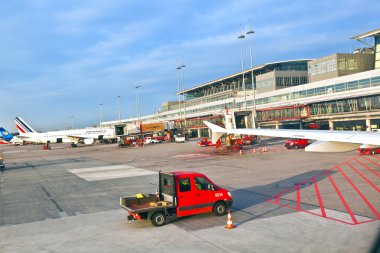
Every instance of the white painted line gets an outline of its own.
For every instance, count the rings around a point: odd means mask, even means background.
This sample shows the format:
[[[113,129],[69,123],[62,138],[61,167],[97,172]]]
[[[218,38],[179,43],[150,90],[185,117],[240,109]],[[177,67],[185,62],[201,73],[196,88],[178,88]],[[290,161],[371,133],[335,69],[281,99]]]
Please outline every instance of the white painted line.
[[[23,152],[28,152],[25,150],[17,150],[15,151],[4,151],[3,154],[20,153]]]
[[[201,158],[206,157],[210,157],[213,155],[203,154],[187,154],[185,155],[177,155],[172,157],[177,158]]]
[[[111,179],[132,177],[157,174],[157,172],[152,171],[133,167],[126,165],[116,165],[112,166],[94,167],[89,168],[79,169],[73,169],[68,171],[88,181],[94,181]]]

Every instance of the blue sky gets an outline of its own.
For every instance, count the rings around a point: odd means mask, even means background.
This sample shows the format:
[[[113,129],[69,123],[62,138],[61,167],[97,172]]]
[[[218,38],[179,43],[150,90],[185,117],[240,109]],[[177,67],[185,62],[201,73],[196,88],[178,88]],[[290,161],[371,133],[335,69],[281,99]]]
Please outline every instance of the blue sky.
[[[254,65],[277,61],[320,57],[335,53],[346,53],[363,45],[348,38],[380,27],[380,2],[366,0],[358,1],[342,0],[300,1],[257,1],[253,0],[231,1],[224,0],[214,1],[191,0],[187,1],[154,1],[98,0],[71,1],[59,0],[13,0],[0,3],[0,108],[0,125],[11,131],[16,131],[13,120],[13,116],[21,116],[34,128],[42,131],[64,129],[69,126],[69,115],[73,116],[73,127],[85,127],[99,122],[99,103],[103,103],[103,120],[112,120],[116,119],[116,96],[120,95],[120,110],[122,118],[136,116],[136,82],[140,84],[142,115],[154,113],[164,101],[177,100],[177,67],[183,58],[186,89],[237,72],[241,71],[240,42],[237,38],[240,32],[240,23],[244,33],[250,29],[248,19],[252,20],[252,27],[255,31],[253,42],[254,52]],[[249,62],[249,40],[244,40],[246,68]]]

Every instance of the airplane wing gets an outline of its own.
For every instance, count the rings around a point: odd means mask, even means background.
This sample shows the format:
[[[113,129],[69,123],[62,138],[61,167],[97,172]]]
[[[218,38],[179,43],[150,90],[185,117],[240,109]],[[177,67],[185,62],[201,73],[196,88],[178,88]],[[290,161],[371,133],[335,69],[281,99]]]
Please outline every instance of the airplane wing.
[[[304,130],[282,129],[226,129],[206,121],[203,122],[212,130],[212,142],[215,143],[224,134],[235,134],[254,135],[275,137],[294,138],[298,138],[316,140],[315,142],[305,148],[305,151],[312,152],[344,152],[354,150],[360,147],[380,147],[380,134],[376,132],[344,131],[320,130]]]
[[[83,143],[89,145],[94,143],[94,139],[92,138],[85,137],[81,136],[69,135],[66,136],[71,139],[72,141],[73,139],[73,142],[79,143]]]

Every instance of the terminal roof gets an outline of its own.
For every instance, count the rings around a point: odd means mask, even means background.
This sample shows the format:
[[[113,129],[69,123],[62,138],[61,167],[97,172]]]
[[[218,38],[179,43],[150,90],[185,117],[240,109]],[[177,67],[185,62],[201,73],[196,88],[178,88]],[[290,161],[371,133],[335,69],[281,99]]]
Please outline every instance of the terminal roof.
[[[246,70],[227,76],[208,82],[182,91],[181,92],[177,92],[178,96],[180,94],[184,94],[190,92],[204,87],[209,86],[216,83],[221,82],[227,79],[236,77],[242,75],[243,72],[246,73],[250,73],[248,72],[255,71],[264,70],[264,69],[273,65],[286,63],[299,62],[307,62],[315,59],[299,59],[297,60],[292,60],[275,62],[263,64],[252,68],[253,69],[246,69]]]
[[[359,35],[356,36],[351,38],[351,39],[355,39],[356,40],[368,37],[379,36],[380,36],[380,29],[376,29],[371,31],[370,31],[363,34]]]

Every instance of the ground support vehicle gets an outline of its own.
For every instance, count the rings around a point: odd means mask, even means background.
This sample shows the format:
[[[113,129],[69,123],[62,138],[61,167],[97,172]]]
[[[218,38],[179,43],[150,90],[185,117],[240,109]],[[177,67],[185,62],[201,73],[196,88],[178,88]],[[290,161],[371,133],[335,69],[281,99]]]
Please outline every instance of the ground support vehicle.
[[[255,135],[242,135],[243,145],[251,145],[256,144],[260,142],[259,138]]]
[[[186,138],[185,137],[184,135],[179,134],[174,136],[176,144],[177,143],[184,143]]]
[[[159,173],[159,191],[155,194],[146,194],[148,195],[138,194],[135,196],[120,198],[120,206],[129,213],[128,220],[150,220],[154,226],[161,226],[165,224],[168,216],[181,217],[203,213],[212,212],[216,215],[223,215],[233,202],[230,192],[216,185],[203,174],[195,172],[178,171],[167,173]]]
[[[201,139],[198,143],[199,146],[201,147],[212,146],[216,146],[216,144],[213,144],[212,141],[208,140],[208,138],[203,138],[205,139]]]
[[[144,140],[144,144],[149,144],[153,143],[152,144],[156,143],[160,143],[161,141],[156,139],[153,137],[145,137]]]
[[[118,145],[121,149],[121,147],[133,147],[136,145],[134,144],[132,139],[128,137],[123,137],[121,138],[120,139],[118,143]]]
[[[288,149],[292,149],[292,148],[296,149],[300,148],[304,148],[309,145],[309,143],[307,139],[300,139],[296,138],[294,139],[290,139],[285,142],[285,147]]]
[[[380,148],[359,148],[358,150],[361,155],[371,155],[380,154]]]

